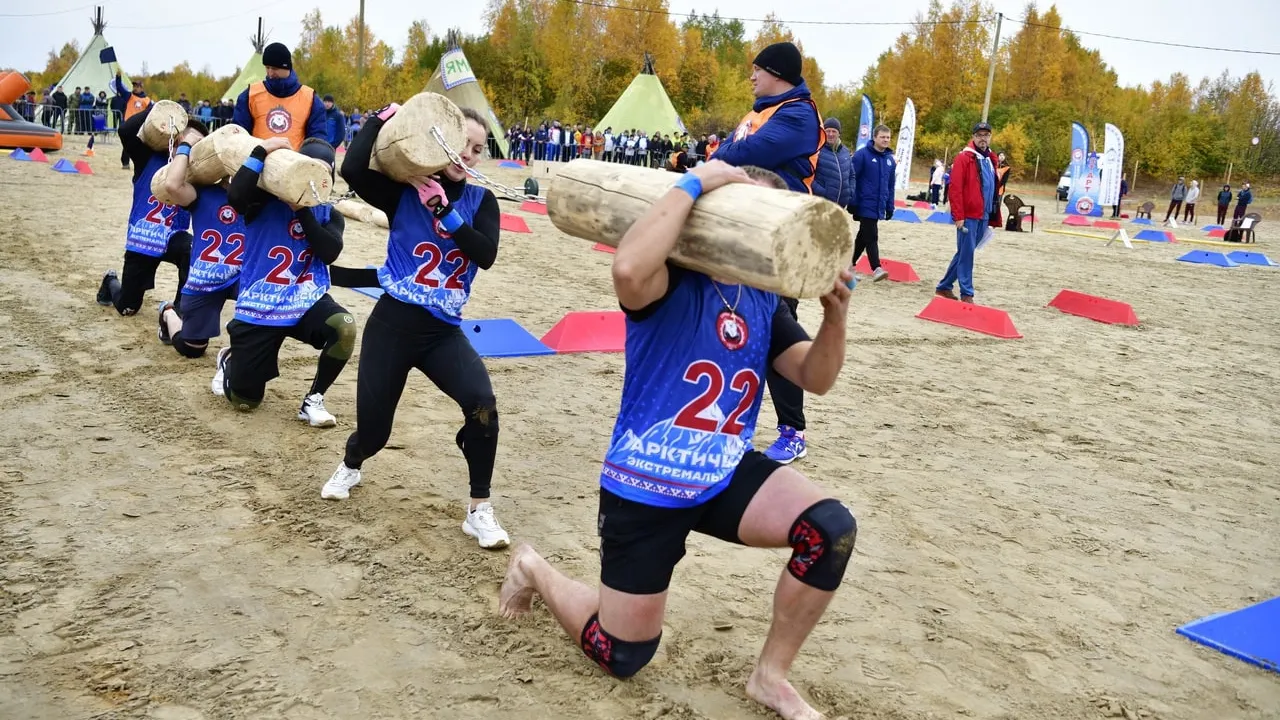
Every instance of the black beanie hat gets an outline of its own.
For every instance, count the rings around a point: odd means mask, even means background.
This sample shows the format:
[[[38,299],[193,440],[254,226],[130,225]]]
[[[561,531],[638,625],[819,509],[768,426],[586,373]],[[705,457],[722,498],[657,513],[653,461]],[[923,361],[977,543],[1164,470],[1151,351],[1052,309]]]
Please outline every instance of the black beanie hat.
[[[326,141],[320,138],[312,137],[305,140],[297,151],[302,155],[322,161],[331,166],[331,177],[335,177],[333,172],[336,171],[336,153],[334,148]]]
[[[267,45],[262,54],[262,62],[265,67],[274,67],[292,70],[291,55],[290,51],[284,44],[276,42]]]
[[[753,64],[765,70],[776,77],[793,85],[799,85],[803,82],[802,71],[802,57],[798,48],[792,42],[779,42],[766,47],[754,59]]]

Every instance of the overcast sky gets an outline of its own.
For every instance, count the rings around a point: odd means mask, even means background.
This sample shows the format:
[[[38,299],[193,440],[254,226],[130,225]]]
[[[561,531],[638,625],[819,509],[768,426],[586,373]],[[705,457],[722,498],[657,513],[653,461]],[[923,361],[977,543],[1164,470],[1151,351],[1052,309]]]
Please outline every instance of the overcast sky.
[[[300,34],[300,17],[317,6],[327,24],[343,24],[358,12],[359,0],[227,0],[199,5],[157,0],[106,0],[107,37],[127,72],[137,72],[145,61],[150,72],[165,70],[186,59],[196,71],[206,67],[216,75],[229,75],[252,53],[248,40],[261,14],[270,38],[294,46]],[[1280,19],[1280,0],[1237,0],[1212,4],[1187,0],[1065,0],[1057,4],[1067,26],[1076,30],[1170,42],[1280,53],[1275,30]],[[855,3],[833,0],[781,3],[776,0],[669,0],[672,13],[721,11],[722,15],[757,19],[775,10],[782,20],[819,22],[789,25],[807,52],[819,60],[829,84],[855,82],[905,28],[898,26],[838,26],[839,21],[910,22],[929,0],[901,0],[895,3],[860,3],[857,12],[847,12]],[[1121,85],[1146,84],[1180,70],[1196,80],[1228,70],[1235,76],[1257,69],[1268,83],[1280,78],[1280,55],[1255,55],[1166,47],[1084,35],[1084,45],[1100,50],[1104,60],[1117,71]],[[13,2],[0,4],[0,67],[43,69],[47,53],[73,38],[85,46],[91,37],[92,0],[53,0],[25,3]],[[482,33],[484,0],[366,0],[366,22],[376,35],[400,51],[411,20],[424,18],[436,34],[455,26],[468,33]],[[999,11],[1021,17],[1025,3],[1001,0],[994,4]],[[1005,22],[1003,37],[1018,31],[1018,24]],[[760,27],[756,22],[746,24],[749,38]],[[1043,12],[1049,3],[1037,3]]]

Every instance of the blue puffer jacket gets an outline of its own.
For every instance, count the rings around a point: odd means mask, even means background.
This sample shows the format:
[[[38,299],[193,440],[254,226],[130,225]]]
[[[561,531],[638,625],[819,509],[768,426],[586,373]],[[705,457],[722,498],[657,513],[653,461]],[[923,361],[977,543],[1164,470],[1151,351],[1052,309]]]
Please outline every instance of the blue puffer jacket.
[[[345,116],[335,104],[335,107],[326,111],[325,119],[326,135],[326,139],[335,149],[343,143],[346,137],[346,120]]]
[[[841,207],[853,212],[853,203],[855,196],[856,176],[853,169],[853,157],[848,148],[842,142],[833,150],[829,144],[824,145],[820,153],[813,185],[814,194],[825,197],[835,202]]]
[[[756,98],[752,111],[759,112],[790,100],[799,100],[781,107],[752,135],[737,139],[736,132],[719,145],[713,158],[738,167],[752,165],[773,171],[782,176],[791,190],[808,193],[804,180],[814,173],[809,160],[822,136],[821,119],[812,101],[808,86],[803,83],[780,95]]]
[[[859,218],[884,219],[887,213],[891,213],[894,206],[894,188],[896,177],[896,163],[893,150],[888,148],[882,152],[877,152],[872,144],[868,144],[853,154],[853,171],[857,179],[854,214]]]

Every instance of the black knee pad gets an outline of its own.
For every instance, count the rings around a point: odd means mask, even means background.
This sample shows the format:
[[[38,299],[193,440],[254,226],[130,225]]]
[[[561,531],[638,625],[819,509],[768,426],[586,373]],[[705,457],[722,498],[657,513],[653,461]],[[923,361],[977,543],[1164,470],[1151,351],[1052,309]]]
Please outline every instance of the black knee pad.
[[[805,584],[824,591],[835,591],[841,583],[855,545],[857,530],[856,520],[850,511],[838,500],[829,498],[818,502],[808,508],[797,519],[789,532],[789,542],[793,549],[793,554],[787,566],[793,577]]]
[[[228,384],[224,386],[225,396],[235,409],[242,411],[251,411],[259,407],[263,400],[265,393],[265,386],[254,389],[233,389]]]
[[[593,615],[584,627],[581,638],[581,648],[586,655],[612,676],[623,679],[630,678],[650,662],[655,655],[661,639],[661,634],[649,641],[635,642],[619,640],[608,633],[601,627],[597,615]]]
[[[491,399],[487,402],[466,410],[466,420],[463,426],[456,435],[456,445],[465,452],[468,443],[477,444],[483,441],[491,442],[498,436],[499,428],[498,414],[495,401]]]
[[[185,357],[194,359],[204,356],[208,346],[207,340],[201,344],[193,344],[182,338],[180,332],[172,336],[171,343],[176,352]]]

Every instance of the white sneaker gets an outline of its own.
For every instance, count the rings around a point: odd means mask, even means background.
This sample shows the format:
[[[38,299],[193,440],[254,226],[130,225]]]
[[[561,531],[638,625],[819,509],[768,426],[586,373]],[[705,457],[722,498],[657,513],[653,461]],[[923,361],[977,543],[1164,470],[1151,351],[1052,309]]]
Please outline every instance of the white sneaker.
[[[345,500],[349,498],[349,490],[360,484],[361,480],[361,470],[348,468],[343,461],[322,488],[321,493],[322,499],[331,500]]]
[[[889,277],[889,273],[881,267],[876,269],[875,270],[872,275],[872,282],[878,282]]]
[[[499,524],[495,518],[493,506],[488,502],[482,502],[472,510],[468,510],[462,528],[464,533],[478,540],[480,547],[488,549],[503,548],[508,546],[510,541],[508,534]]]
[[[325,409],[322,394],[314,393],[305,398],[298,414],[298,419],[308,422],[310,426],[320,428],[336,427],[336,418]]]
[[[221,397],[225,396],[224,382],[226,358],[230,351],[230,347],[225,347],[219,350],[215,361],[216,371],[210,385],[212,393],[217,396]]]

